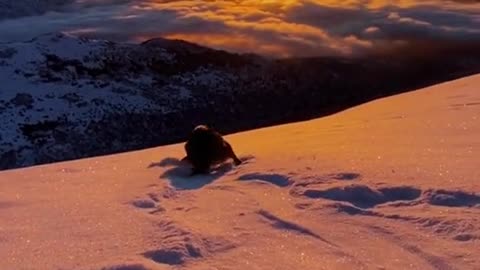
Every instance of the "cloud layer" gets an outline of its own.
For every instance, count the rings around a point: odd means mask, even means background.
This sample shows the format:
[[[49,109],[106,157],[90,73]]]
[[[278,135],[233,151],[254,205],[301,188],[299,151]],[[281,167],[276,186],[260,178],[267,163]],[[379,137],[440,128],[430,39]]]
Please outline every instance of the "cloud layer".
[[[73,3],[41,15],[0,20],[0,41],[24,40],[45,32],[64,31],[76,34],[122,41],[139,41],[160,36],[183,39],[211,47],[240,52],[252,52],[275,56],[360,55],[405,46],[415,47],[415,44],[455,47],[459,44],[480,44],[480,4],[475,0],[451,1],[417,1],[347,0],[343,1],[323,0],[242,0],[230,1],[188,0],[184,1],[78,0]],[[49,10],[42,7],[41,11]]]

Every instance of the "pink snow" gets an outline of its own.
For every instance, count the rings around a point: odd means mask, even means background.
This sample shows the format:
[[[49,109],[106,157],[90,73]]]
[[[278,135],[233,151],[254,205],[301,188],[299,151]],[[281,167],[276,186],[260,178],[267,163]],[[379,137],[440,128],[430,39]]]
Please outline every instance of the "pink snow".
[[[185,269],[480,269],[480,90],[480,74],[424,89],[371,102],[325,118],[251,131],[225,136],[245,162],[237,168],[227,163],[217,168],[211,175],[189,177],[190,168],[177,160],[184,156],[183,144],[179,144],[122,154],[0,172],[0,260],[2,269],[106,269],[110,270]]]

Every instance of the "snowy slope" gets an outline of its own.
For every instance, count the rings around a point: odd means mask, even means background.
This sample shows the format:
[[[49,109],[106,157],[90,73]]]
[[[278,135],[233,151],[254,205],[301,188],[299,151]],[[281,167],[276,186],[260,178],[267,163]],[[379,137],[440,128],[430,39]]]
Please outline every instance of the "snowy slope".
[[[253,55],[244,55],[215,50],[178,40],[153,39],[140,44],[130,44],[84,39],[61,33],[50,33],[25,42],[0,43],[0,170],[142,149],[181,141],[195,125],[207,120],[225,133],[315,118],[376,98],[463,76],[480,72],[480,50],[441,53],[424,58],[400,57],[396,60],[371,57],[365,59],[319,58],[273,60]]]
[[[3,269],[106,269],[113,270],[179,269],[480,269],[480,263],[480,173],[478,169],[480,157],[480,74],[422,90],[375,101],[326,118],[226,136],[245,163],[234,169],[229,163],[220,167],[210,176],[187,177],[190,169],[177,160],[183,156],[182,144],[104,157],[8,171],[0,173],[0,259]]]
[[[106,41],[81,39],[61,33],[53,33],[40,36],[28,42],[7,43],[0,44],[0,124],[0,169],[25,166],[101,154],[116,152],[141,145],[142,138],[147,145],[154,145],[162,135],[167,138],[172,135],[164,128],[168,113],[176,113],[187,108],[193,109],[194,94],[191,89],[200,87],[211,88],[215,91],[221,90],[223,82],[234,77],[212,68],[198,66],[175,76],[177,62],[181,61],[174,49],[167,50],[161,47],[161,40],[157,40],[158,45],[154,44],[137,45],[127,44],[117,44]],[[142,123],[151,122],[148,117],[157,119],[157,123]],[[165,74],[169,71],[175,74]]]

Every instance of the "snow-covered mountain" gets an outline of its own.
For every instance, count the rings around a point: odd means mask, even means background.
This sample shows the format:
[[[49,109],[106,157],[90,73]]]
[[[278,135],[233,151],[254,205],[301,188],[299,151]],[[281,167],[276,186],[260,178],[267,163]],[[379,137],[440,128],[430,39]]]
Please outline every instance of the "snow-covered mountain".
[[[127,44],[77,38],[63,34],[47,34],[26,42],[0,44],[0,169],[13,168],[145,148],[183,140],[194,126],[201,123],[211,124],[226,133],[276,124],[308,119],[331,113],[368,100],[468,74],[480,72],[480,52],[476,51],[459,53],[450,52],[441,57],[405,59],[397,58],[352,59],[324,58],[271,60],[254,55],[243,55],[214,50],[177,40],[156,39],[140,44]]]
[[[48,162],[54,160],[71,159],[89,155],[94,152],[99,153],[136,147],[140,141],[151,145],[155,138],[169,135],[167,122],[174,124],[172,114],[196,107],[196,97],[202,89],[214,86],[216,92],[227,92],[224,86],[230,84],[229,80],[236,80],[231,72],[225,72],[218,69],[198,66],[177,75],[177,70],[190,63],[177,63],[182,60],[179,54],[183,52],[203,52],[202,48],[197,49],[193,46],[176,46],[174,50],[167,50],[170,42],[157,40],[142,46],[79,39],[61,34],[43,35],[26,43],[8,44],[0,45],[0,80],[2,84],[0,91],[0,110],[2,130],[0,136],[1,167],[6,168]]]
[[[62,269],[119,270],[198,269],[420,269],[456,269],[469,270],[480,269],[480,172],[478,168],[480,157],[480,74],[413,92],[374,101],[325,118],[230,135],[227,139],[245,162],[237,168],[225,163],[208,176],[187,177],[191,169],[177,160],[185,155],[181,144],[122,154],[8,171],[0,173],[0,259],[3,269],[41,270]]]

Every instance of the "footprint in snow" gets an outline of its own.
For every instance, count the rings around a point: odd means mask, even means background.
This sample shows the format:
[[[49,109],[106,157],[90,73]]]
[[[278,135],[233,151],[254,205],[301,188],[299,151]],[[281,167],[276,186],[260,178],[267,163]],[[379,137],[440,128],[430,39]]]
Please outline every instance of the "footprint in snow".
[[[242,164],[238,166],[233,165],[231,162],[225,162],[213,168],[209,174],[192,175],[192,167],[188,162],[184,162],[174,158],[167,158],[160,162],[149,166],[151,167],[155,166],[170,167],[159,177],[162,179],[167,179],[174,188],[178,190],[192,190],[201,188],[211,183],[225,175],[230,174],[238,168],[240,168],[251,162],[255,158],[252,156],[241,156]]]

